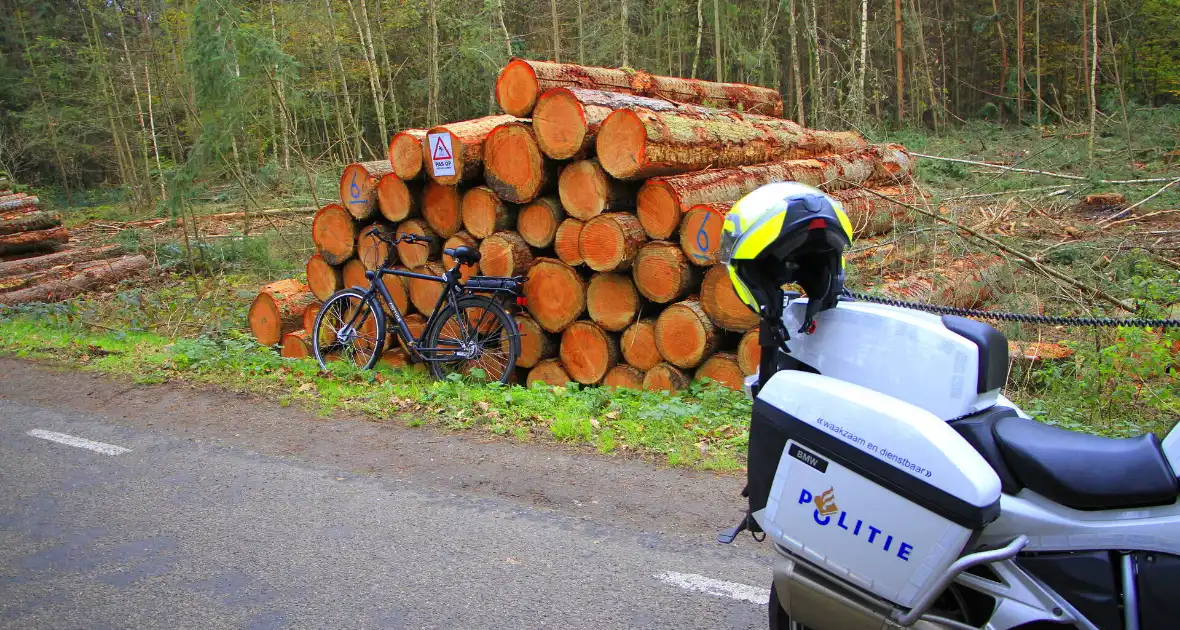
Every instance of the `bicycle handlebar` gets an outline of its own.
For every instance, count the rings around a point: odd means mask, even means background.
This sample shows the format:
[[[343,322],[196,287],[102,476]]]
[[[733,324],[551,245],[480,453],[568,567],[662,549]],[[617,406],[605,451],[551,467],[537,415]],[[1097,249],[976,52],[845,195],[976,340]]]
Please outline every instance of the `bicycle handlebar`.
[[[368,229],[367,233],[375,236],[379,239],[391,245],[396,245],[402,242],[414,244],[422,244],[426,245],[433,244],[436,240],[432,237],[407,233],[399,233],[393,234],[391,238],[389,233],[381,230],[379,226],[375,225]]]

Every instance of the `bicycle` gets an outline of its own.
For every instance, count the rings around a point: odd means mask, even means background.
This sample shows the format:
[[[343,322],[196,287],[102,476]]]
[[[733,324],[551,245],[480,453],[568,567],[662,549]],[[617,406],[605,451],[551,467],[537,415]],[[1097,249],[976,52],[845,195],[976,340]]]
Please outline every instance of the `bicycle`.
[[[443,379],[453,372],[471,377],[478,368],[487,380],[508,383],[513,374],[520,349],[520,333],[513,317],[496,298],[511,296],[520,304],[523,278],[474,276],[461,283],[460,266],[472,266],[481,259],[478,251],[465,246],[444,250],[456,263],[440,277],[390,268],[390,257],[400,242],[426,246],[434,242],[432,238],[408,233],[397,233],[392,238],[384,231],[374,226],[369,232],[390,245],[389,253],[376,271],[365,271],[370,287],[349,287],[336,292],[322,304],[311,333],[314,356],[322,369],[328,370],[327,361],[336,358],[351,361],[362,369],[371,369],[377,362],[386,346],[387,325],[386,310],[392,316],[395,334],[413,360],[428,363],[434,378]],[[387,275],[444,283],[444,288],[419,337],[415,338],[381,278]]]

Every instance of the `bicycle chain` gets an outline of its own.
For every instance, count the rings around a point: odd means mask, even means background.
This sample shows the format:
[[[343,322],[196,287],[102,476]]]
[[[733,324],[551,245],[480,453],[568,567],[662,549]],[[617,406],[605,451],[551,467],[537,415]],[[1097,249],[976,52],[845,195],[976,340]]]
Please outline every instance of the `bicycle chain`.
[[[871,295],[863,292],[849,291],[850,295],[856,299],[867,302],[922,311],[943,315],[952,315],[997,321],[1004,321],[1067,326],[1167,328],[1180,328],[1180,320],[1169,319],[1067,317],[998,312],[927,304]]]

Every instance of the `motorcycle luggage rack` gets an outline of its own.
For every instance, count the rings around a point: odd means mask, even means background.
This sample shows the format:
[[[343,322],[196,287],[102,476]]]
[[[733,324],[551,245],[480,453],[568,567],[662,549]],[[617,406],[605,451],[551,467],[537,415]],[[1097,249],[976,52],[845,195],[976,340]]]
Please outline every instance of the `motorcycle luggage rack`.
[[[938,597],[959,575],[976,566],[1014,558],[1029,542],[1027,535],[1020,535],[1003,547],[965,555],[950,565],[937,580],[933,583],[910,609],[903,613],[896,609],[892,615],[896,623],[904,627],[910,627],[926,614],[933,605]]]

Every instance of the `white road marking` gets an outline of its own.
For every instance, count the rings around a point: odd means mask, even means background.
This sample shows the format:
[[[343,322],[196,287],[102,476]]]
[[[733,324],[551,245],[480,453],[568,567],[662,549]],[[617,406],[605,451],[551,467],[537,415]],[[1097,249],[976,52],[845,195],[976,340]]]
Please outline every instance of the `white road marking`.
[[[770,593],[768,589],[761,588],[739,583],[717,580],[702,575],[673,572],[668,571],[660,573],[653,576],[661,581],[687,590],[725,597],[764,606],[768,603]]]
[[[61,433],[37,429],[27,431],[27,435],[75,447],[82,448],[109,455],[119,455],[131,451],[131,449],[115,445],[90,440]]]

